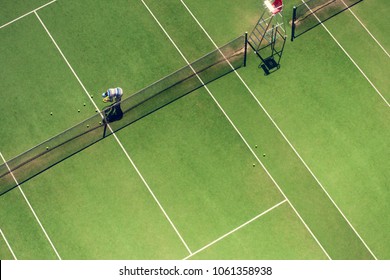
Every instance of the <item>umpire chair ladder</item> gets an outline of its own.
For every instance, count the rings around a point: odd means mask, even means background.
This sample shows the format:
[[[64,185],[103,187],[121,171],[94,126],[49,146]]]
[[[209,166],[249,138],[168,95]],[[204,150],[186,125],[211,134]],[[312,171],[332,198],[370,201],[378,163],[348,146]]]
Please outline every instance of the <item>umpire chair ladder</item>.
[[[265,76],[280,68],[280,62],[286,39],[286,33],[283,27],[284,20],[281,12],[283,8],[282,0],[276,0],[271,4],[270,0],[264,0],[264,8],[260,18],[253,29],[248,38],[248,42],[254,51],[261,60],[263,62],[258,66],[264,70]]]

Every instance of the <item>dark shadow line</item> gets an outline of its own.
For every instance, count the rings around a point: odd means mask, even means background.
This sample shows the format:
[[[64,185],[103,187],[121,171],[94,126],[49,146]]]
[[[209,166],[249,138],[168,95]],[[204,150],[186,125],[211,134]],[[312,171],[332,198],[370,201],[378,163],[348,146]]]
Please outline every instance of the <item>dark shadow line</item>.
[[[314,25],[306,30],[302,32],[297,35],[294,36],[294,38],[297,38],[311,30],[315,28],[319,25],[326,22],[327,21],[332,18],[349,9],[354,6],[363,1],[364,0],[360,0],[351,5],[349,6],[348,6],[334,14],[324,20],[320,21],[316,20],[319,21]],[[294,29],[297,30],[297,29],[298,28]]]
[[[229,65],[230,70],[221,75],[214,78],[203,84],[199,80],[200,85],[183,94],[172,100],[154,109],[147,113],[146,113],[130,122],[118,128],[111,131],[104,137],[102,137],[82,148],[59,160],[33,175],[32,175],[20,182],[18,182],[19,186],[38,175],[60,163],[65,160],[77,154],[87,148],[95,144],[108,136],[109,136],[116,132],[121,130],[134,123],[170,104],[185,96],[194,91],[218,79],[223,77],[232,72],[242,67],[241,65],[233,69],[231,69]],[[44,152],[25,162],[21,164],[16,168],[12,168],[11,172],[36,159],[50,151],[59,147],[73,140],[94,130],[103,126],[103,124],[87,131],[70,139],[65,142],[58,145],[52,149]],[[0,197],[1,196],[7,193],[17,187],[16,182],[15,185],[0,193]],[[3,174],[0,178],[6,175],[10,174],[9,170],[7,173]],[[109,106],[105,108],[110,108],[116,104]],[[193,76],[197,74],[191,75]]]

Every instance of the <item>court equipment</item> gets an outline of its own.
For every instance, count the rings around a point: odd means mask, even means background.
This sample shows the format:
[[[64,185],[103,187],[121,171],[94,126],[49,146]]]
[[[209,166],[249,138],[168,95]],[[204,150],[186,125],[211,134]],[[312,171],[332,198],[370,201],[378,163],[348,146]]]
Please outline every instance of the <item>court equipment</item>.
[[[245,65],[246,61],[247,46],[246,33],[225,45],[209,53],[197,60],[128,97],[105,108],[84,121],[70,128],[23,153],[7,161],[7,164],[0,165],[0,195],[5,193],[17,186],[13,176],[22,184],[53,166],[121,129],[139,120],[182,97],[211,82]]]
[[[293,7],[293,12],[291,24],[291,41],[305,33],[311,30],[322,23],[328,20],[353,6],[364,0],[305,0],[302,4]]]
[[[249,36],[248,41],[249,44],[262,62],[258,67],[263,69],[265,76],[280,68],[280,62],[284,48],[287,36],[284,27],[284,19],[282,14],[283,6],[282,0],[274,0],[272,3],[268,0],[264,0],[262,11],[260,18],[253,29]]]

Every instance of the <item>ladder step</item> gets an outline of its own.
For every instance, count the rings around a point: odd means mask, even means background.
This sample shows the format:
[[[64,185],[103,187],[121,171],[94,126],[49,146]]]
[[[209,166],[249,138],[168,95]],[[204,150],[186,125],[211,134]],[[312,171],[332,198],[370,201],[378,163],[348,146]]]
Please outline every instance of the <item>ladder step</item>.
[[[261,38],[265,39],[266,41],[270,42],[271,36],[268,32],[261,34],[263,33],[258,32],[259,36],[256,35],[256,32],[252,32],[250,35],[250,37],[254,37],[253,36],[257,39],[258,43],[256,44],[259,44],[262,40]]]
[[[268,43],[271,42],[271,34],[269,33],[262,34],[260,33],[252,32],[249,37],[251,38],[254,43],[255,41],[257,46],[258,45],[262,42],[260,41],[266,40]],[[260,36],[257,35],[260,34]]]
[[[263,34],[265,31],[266,31],[264,27],[262,25],[258,25],[254,28],[259,32],[260,32],[259,28],[259,26],[262,31]]]
[[[255,31],[262,36],[265,36],[263,35],[270,33],[272,31],[272,27],[271,30],[269,27],[268,30],[266,30],[263,28],[262,27],[260,31],[260,29],[256,27],[254,30]]]
[[[257,29],[255,29],[260,36],[261,37],[266,37],[271,35],[269,35],[272,31],[272,29],[270,29],[266,31],[263,29],[261,31]]]
[[[274,37],[274,30],[283,24],[276,22],[276,26],[271,24],[275,15],[271,13],[267,7],[263,12],[261,16],[256,25],[252,31],[249,37],[249,39],[253,47],[256,47],[258,51],[260,49],[268,44],[272,44],[274,40],[273,35]]]
[[[254,36],[257,40],[258,41],[260,42],[260,38],[256,36],[257,35],[253,33],[249,36],[252,37]]]
[[[263,40],[259,40],[258,38],[254,39],[253,37],[250,37],[249,40],[252,45],[252,46],[256,48],[256,50],[259,50],[262,44],[263,46],[264,42],[265,44],[269,44],[272,42],[267,38],[263,38]]]

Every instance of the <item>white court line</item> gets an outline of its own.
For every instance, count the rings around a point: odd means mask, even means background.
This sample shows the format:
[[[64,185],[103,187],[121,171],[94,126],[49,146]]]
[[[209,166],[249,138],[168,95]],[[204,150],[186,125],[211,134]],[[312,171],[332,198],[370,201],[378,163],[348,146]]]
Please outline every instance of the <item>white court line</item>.
[[[112,134],[126,156],[148,190],[170,224],[189,253],[191,254],[191,250],[170,218],[166,212],[148,184],[131,158],[109,124],[107,124]],[[70,69],[73,74],[96,109],[96,110],[100,111],[99,107],[96,104],[88,92],[78,76],[72,67],[63,53],[54,39],[37,13],[35,11],[35,14],[55,46]],[[103,116],[101,112],[100,113],[103,119]]]
[[[266,173],[278,189],[281,194],[282,194],[301,221],[323,251],[328,258],[331,259],[327,252],[304,221],[300,215],[292,204],[288,199],[278,184],[269,172],[261,161],[238,129],[233,122],[213,95],[193,68],[189,62],[181,51],[167,32],[164,28],[150,9],[143,0],[141,0],[149,12],[155,20],[165,34],[188,65],[192,70],[216,104],[221,111],[237,133],[261,166]]]
[[[61,258],[56,249],[50,238],[47,233],[41,222],[35,212],[26,196],[23,191],[17,180],[9,167],[6,161],[1,152],[0,151],[0,155],[2,159],[18,187],[27,204],[32,212],[35,218],[42,230],[47,239],[58,258],[60,261],[61,259]]]
[[[317,15],[313,13],[316,18],[320,23],[323,27],[329,34],[344,52],[350,59],[364,76],[365,76],[367,80],[371,83],[374,88],[386,103],[390,108],[390,105],[386,100],[380,93],[368,78],[356,63],[350,56],[337,40],[333,35],[327,28],[320,20],[317,16]],[[371,250],[366,243],[348,220],[348,219],[345,218],[348,223],[351,227],[355,233],[359,238],[371,254],[375,259],[376,260],[377,260],[376,256],[374,254]],[[302,0],[311,12],[313,12],[307,4]],[[341,214],[345,217],[343,213]]]
[[[328,33],[336,43],[342,50],[347,56],[355,66],[361,73],[374,89],[377,93],[384,101],[387,105],[389,108],[390,106],[390,104],[389,103],[368,77],[359,66],[353,59],[340,43],[338,41],[334,36],[323,23],[303,0],[301,0],[313,14],[318,21]]]
[[[372,38],[379,46],[385,53],[390,59],[390,55],[386,50],[374,36],[369,30],[363,23],[356,15],[352,10],[353,9],[349,8],[347,4],[342,0],[342,1],[344,4],[352,14],[362,26]]]
[[[7,23],[1,26],[0,25],[0,29],[11,24],[16,21],[19,20],[24,17],[35,12],[40,9],[49,5],[57,1],[55,0],[52,1],[47,3],[27,13]]]
[[[323,186],[322,184],[309,167],[285,135],[264,107],[253,93],[252,91],[242,78],[234,68],[234,67],[230,65],[236,74],[258,104],[266,114],[271,121],[294,152],[309,172],[325,193],[349,225],[365,246],[375,259],[377,258],[375,256],[370,249],[352,225],[338,206]],[[219,48],[214,41],[208,33],[203,27],[188,7],[185,3],[181,0],[182,3],[207,36],[217,49]],[[224,56],[222,52],[220,53]],[[228,61],[229,65],[231,63]]]
[[[286,199],[276,204],[267,210],[246,222],[232,230],[218,238],[206,245],[201,248],[190,255],[184,258],[183,260],[186,260],[201,252],[211,246],[220,241],[226,237],[234,233],[244,227],[248,225],[259,218],[264,215],[283,204],[283,203],[287,202],[287,199]]]
[[[195,255],[213,245],[218,242],[237,231],[256,220],[262,216],[266,214],[284,203],[287,202],[287,199],[285,199],[267,210],[258,215],[251,219],[225,234],[211,242],[193,253],[182,260],[186,260],[191,257]]]
[[[1,229],[0,227],[0,233],[4,240],[14,259],[17,260],[17,258],[12,249],[5,236],[2,230]]]

